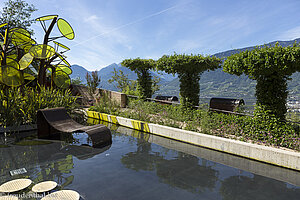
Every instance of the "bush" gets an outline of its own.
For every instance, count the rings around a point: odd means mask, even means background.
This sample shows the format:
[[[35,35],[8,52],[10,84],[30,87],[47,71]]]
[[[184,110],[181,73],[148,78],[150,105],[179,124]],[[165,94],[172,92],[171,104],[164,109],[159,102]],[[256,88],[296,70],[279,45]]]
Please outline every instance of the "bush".
[[[243,74],[248,75],[250,79],[253,79],[257,81],[256,90],[255,95],[257,99],[257,105],[264,107],[263,109],[259,109],[254,113],[258,115],[261,110],[263,113],[266,108],[269,112],[264,114],[271,114],[282,120],[285,119],[285,115],[287,111],[286,104],[288,93],[287,82],[292,74],[300,70],[300,46],[295,43],[294,46],[282,47],[277,43],[272,47],[268,46],[258,47],[250,51],[248,50],[229,56],[224,62],[223,67],[225,72],[239,76]]]
[[[113,115],[119,115],[120,112],[120,108],[119,104],[114,101],[113,101],[108,97],[106,93],[103,93],[99,99],[96,103],[96,105],[89,108],[89,110],[97,111],[98,112],[105,113]]]
[[[29,87],[19,88],[9,88],[2,86],[0,93],[0,110],[0,125],[5,127],[10,126],[17,127],[21,125],[35,123],[36,121],[36,113],[38,109],[50,108],[59,107],[65,107],[69,114],[75,109],[80,107],[75,102],[76,98],[71,96],[70,90],[61,90],[45,88],[33,88]]]
[[[170,74],[178,74],[180,85],[180,89],[181,103],[186,107],[191,107],[199,105],[200,89],[199,81],[201,76],[203,72],[220,68],[221,61],[219,58],[207,56],[198,55],[194,55],[178,54],[174,53],[173,55],[165,55],[156,61],[157,68]]]
[[[300,150],[300,144],[299,125],[292,126],[292,125],[279,120],[275,115],[271,115],[268,111],[261,111],[253,117],[247,116],[210,112],[204,109],[191,109],[178,105],[163,105],[152,102],[146,102],[139,100],[130,100],[128,107],[129,108],[124,111],[119,110],[117,115],[138,120],[184,129],[228,138],[237,139],[243,141],[258,143],[289,148],[291,149]],[[109,114],[113,112],[105,112]],[[94,109],[98,111],[101,109]]]

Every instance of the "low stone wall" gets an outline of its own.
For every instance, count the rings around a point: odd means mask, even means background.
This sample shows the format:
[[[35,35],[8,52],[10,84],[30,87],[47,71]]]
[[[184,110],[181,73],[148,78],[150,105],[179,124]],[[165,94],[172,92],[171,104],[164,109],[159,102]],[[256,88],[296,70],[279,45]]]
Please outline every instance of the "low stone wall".
[[[216,150],[234,155],[275,165],[295,170],[300,171],[300,153],[298,152],[280,149],[266,146],[249,143],[244,142],[220,137],[184,130],[176,128],[164,126],[126,118],[105,114],[92,111],[87,111],[87,116],[91,118],[102,120],[117,124],[134,129],[150,133],[164,137],[183,142]]]
[[[96,94],[97,95],[90,95],[86,86],[78,85],[71,85],[70,90],[71,88],[72,94],[72,95],[77,96],[81,96],[82,98],[82,104],[85,105],[91,105],[91,103],[96,102],[98,97],[105,94],[106,95],[113,101],[114,101],[118,104],[123,108],[126,107],[127,103],[127,99],[126,94],[114,91],[107,90],[99,88],[97,89]]]
[[[99,93],[101,94],[105,93],[111,100],[117,102],[120,106],[122,108],[126,107],[127,103],[127,99],[126,94],[114,91],[107,90],[103,89],[99,89]]]

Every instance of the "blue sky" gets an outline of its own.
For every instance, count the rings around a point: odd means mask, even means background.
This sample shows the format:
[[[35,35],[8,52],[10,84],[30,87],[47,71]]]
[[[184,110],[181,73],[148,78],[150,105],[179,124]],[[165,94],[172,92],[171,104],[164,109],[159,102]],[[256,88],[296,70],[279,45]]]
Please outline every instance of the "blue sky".
[[[57,14],[68,21],[72,26],[75,32],[75,39],[71,41],[62,38],[57,41],[71,47],[70,51],[66,53],[68,61],[72,64],[78,64],[89,70],[98,70],[112,63],[118,63],[127,58],[149,58],[156,59],[165,54],[179,53],[211,55],[222,51],[262,44],[278,40],[291,40],[300,37],[300,0],[294,0],[27,0],[27,2],[35,5],[39,10],[34,13],[34,18],[51,14]],[[40,24],[36,23],[33,27],[37,41],[42,43],[43,32]],[[56,29],[51,36],[60,35]],[[0,7],[4,7],[1,0]]]

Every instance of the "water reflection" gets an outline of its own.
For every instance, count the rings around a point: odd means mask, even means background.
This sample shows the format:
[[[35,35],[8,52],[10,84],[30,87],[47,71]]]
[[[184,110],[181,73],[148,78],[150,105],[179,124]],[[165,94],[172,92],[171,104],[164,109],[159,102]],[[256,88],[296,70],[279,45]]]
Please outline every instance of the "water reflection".
[[[208,192],[217,193],[216,197],[227,200],[238,199],[293,199],[300,196],[300,191],[299,187],[292,186],[284,182],[264,177],[256,174],[246,173],[249,176],[243,175],[243,171],[237,169],[228,171],[224,171],[224,167],[211,161],[181,152],[174,151],[170,153],[173,150],[163,151],[161,149],[153,150],[154,142],[164,146],[172,147],[186,151],[189,149],[184,147],[186,144],[175,145],[180,142],[172,141],[156,136],[132,130],[131,131],[120,128],[119,131],[133,137],[136,145],[136,150],[127,153],[122,156],[121,161],[126,168],[137,171],[154,171],[161,182],[173,187],[182,189],[192,193],[204,194]],[[275,172],[278,172],[275,166],[270,166],[270,170],[273,167]],[[291,170],[291,174],[300,175]],[[250,163],[254,161],[247,161]]]
[[[95,200],[106,199],[215,199],[299,199],[300,187],[296,187],[299,176],[299,172],[292,171],[251,161],[233,156],[187,144],[117,126],[109,126],[117,131],[112,131],[113,141],[112,145],[101,148],[92,148],[88,146],[87,137],[77,135],[69,140],[59,141],[37,140],[33,137],[22,138],[13,141],[8,137],[5,143],[0,143],[9,147],[0,148],[0,183],[20,177],[29,178],[35,183],[47,180],[53,180],[59,183],[61,188],[74,190],[79,192],[83,199]],[[10,177],[9,170],[18,169],[23,167],[27,168],[28,174]],[[284,181],[279,181],[259,175],[269,175]],[[296,184],[292,185],[285,183],[290,180]],[[247,169],[255,169],[257,173],[251,172]],[[282,175],[288,175],[285,180]]]
[[[253,174],[253,177],[243,176],[231,176],[227,178],[223,181],[220,189],[220,193],[222,194],[224,200],[236,200],[234,199],[242,200],[259,199],[263,200],[268,199],[276,200],[283,199],[295,199],[295,197],[300,197],[300,190],[294,187],[290,187],[283,182],[265,178],[265,177]]]
[[[179,152],[177,158],[169,160],[163,159],[159,162],[158,162],[156,166],[157,174],[161,181],[174,187],[176,187],[195,193],[201,193],[208,189],[212,191],[215,187],[217,179],[218,172],[211,167],[206,160],[202,160],[202,163],[199,164],[199,158]]]
[[[134,152],[130,152],[121,157],[121,162],[128,168],[137,171],[143,170],[147,171],[151,171],[155,169],[155,165],[158,161],[162,159],[158,152],[152,153],[151,147],[151,143],[147,142],[148,137],[149,139],[149,134],[146,134],[135,131],[133,131],[133,135],[137,135],[137,150]]]
[[[125,167],[137,171],[143,170],[146,171],[155,171],[157,176],[161,182],[165,183],[173,187],[181,188],[190,192],[200,193],[208,189],[212,190],[215,186],[217,179],[218,172],[212,168],[205,159],[200,159],[194,156],[190,155],[180,152],[177,153],[177,155],[170,158],[167,154],[169,152],[161,152],[153,151],[151,147],[152,144],[148,142],[150,134],[148,134],[136,131],[132,131],[131,136],[136,137],[136,151],[128,153],[121,157],[121,161]]]
[[[22,138],[19,134],[18,137],[9,137],[6,141],[10,141],[9,143],[1,144],[7,148],[0,148],[0,156],[1,160],[0,165],[0,183],[8,181],[12,179],[21,178],[30,178],[35,183],[37,183],[46,180],[52,180],[57,182],[60,186],[60,188],[64,188],[72,183],[74,179],[74,175],[72,175],[72,170],[74,167],[74,157],[80,160],[85,160],[93,157],[109,149],[111,145],[108,145],[101,148],[93,148],[86,145],[81,145],[80,142],[86,143],[85,138],[85,133],[75,133],[75,136],[72,140],[72,135],[61,137],[62,138],[68,138],[62,141],[56,140],[43,140],[35,139],[37,133],[33,133],[33,135],[27,136]],[[17,175],[12,177],[8,176],[11,170],[23,168],[23,167],[29,172],[25,174]],[[1,139],[0,141],[5,141]]]

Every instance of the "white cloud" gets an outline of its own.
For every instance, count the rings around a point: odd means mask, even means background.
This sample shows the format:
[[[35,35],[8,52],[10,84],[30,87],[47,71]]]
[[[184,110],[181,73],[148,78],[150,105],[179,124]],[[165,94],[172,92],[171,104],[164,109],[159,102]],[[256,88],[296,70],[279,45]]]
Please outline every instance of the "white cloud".
[[[286,31],[281,34],[280,35],[278,39],[281,40],[290,40],[298,38],[300,38],[300,26],[297,26],[297,27],[290,29]]]
[[[99,17],[95,15],[92,15],[84,19],[85,22],[95,21],[99,20]]]

